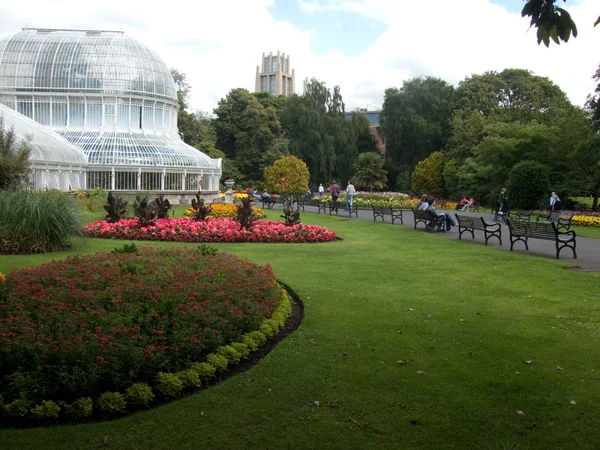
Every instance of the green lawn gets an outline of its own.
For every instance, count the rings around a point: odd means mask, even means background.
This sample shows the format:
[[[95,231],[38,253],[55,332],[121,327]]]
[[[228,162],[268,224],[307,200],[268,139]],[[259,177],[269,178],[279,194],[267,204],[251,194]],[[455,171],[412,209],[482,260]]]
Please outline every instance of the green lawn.
[[[222,244],[215,247],[263,263],[271,263],[277,276],[295,289],[305,304],[305,318],[300,328],[285,340],[251,370],[207,390],[163,406],[114,421],[74,426],[0,431],[0,448],[86,449],[102,448],[105,435],[115,449],[198,449],[284,448],[305,449],[422,448],[493,449],[598,448],[600,437],[600,312],[596,298],[600,289],[600,274],[569,271],[564,262],[453,240],[397,226],[306,213],[302,217],[306,222],[324,225],[336,231],[343,241],[323,244]],[[0,256],[1,273],[68,255],[64,253],[34,256]],[[93,252],[121,246],[121,241],[86,240],[77,244],[79,252]],[[282,212],[268,211],[272,219]],[[396,360],[408,360],[405,365],[396,364]]]

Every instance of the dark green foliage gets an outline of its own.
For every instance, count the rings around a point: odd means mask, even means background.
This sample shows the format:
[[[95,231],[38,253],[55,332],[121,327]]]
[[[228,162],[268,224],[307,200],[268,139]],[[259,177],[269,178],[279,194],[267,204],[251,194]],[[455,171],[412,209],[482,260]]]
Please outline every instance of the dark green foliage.
[[[27,401],[21,399],[17,399],[10,403],[3,406],[4,411],[8,416],[17,417],[25,417],[28,413],[29,409]]]
[[[300,216],[300,209],[297,198],[293,195],[283,195],[283,213],[280,217],[283,219],[283,223],[288,227],[296,225],[301,223]]]
[[[117,392],[106,392],[100,396],[97,401],[98,408],[105,413],[110,414],[117,414],[124,413],[126,409],[126,402],[124,397],[121,393]]]
[[[65,410],[68,417],[76,420],[83,419],[87,418],[91,416],[93,412],[93,401],[90,397],[86,397],[75,400],[72,404],[65,406]]]
[[[32,150],[26,142],[17,143],[13,129],[6,130],[4,124],[3,118],[0,116],[0,190],[12,188],[17,188],[27,184],[28,182],[30,170],[29,158]]]
[[[136,198],[133,204],[134,212],[135,216],[138,220],[139,225],[142,227],[150,226],[155,222],[158,217],[159,212],[159,208],[155,202],[156,201],[148,202],[147,197],[142,198],[138,195],[136,195]],[[168,209],[167,212],[168,215]]]
[[[203,256],[214,256],[218,253],[217,249],[206,244],[202,244],[198,246],[197,251],[199,253]]]
[[[445,156],[440,152],[434,152],[426,159],[418,163],[412,174],[412,192],[417,195],[427,194],[441,197],[444,193],[444,176]]]
[[[451,120],[455,105],[455,91],[452,85],[440,79],[431,77],[422,78],[418,77],[404,82],[401,88],[391,88],[386,90],[383,108],[380,117],[380,130],[386,141],[386,156],[399,164],[405,164],[412,168],[420,161],[424,159],[433,152],[441,150],[445,147],[451,132]]]
[[[125,395],[127,402],[128,402],[138,407],[145,407],[151,404],[155,397],[154,393],[148,384],[144,383],[135,383],[127,389]]]
[[[127,204],[128,202],[122,199],[117,195],[113,195],[112,192],[109,192],[107,200],[107,205],[104,206],[105,211],[106,209],[107,214],[105,218],[106,221],[112,223],[116,223],[123,218],[124,218],[127,212]]]
[[[212,206],[205,206],[205,200],[200,196],[200,192],[195,194],[196,199],[192,199],[192,207],[193,211],[192,218],[196,221],[205,221],[212,212]]]
[[[9,190],[0,192],[0,253],[6,254],[37,253],[62,250],[70,245],[70,239],[75,234],[82,224],[81,212],[74,197],[65,193],[53,190],[48,191]]]
[[[536,209],[544,205],[545,196],[549,195],[548,184],[548,168],[540,163],[533,161],[522,161],[514,166],[510,173],[508,184],[508,201],[512,209],[518,208],[523,209]]]
[[[157,216],[158,219],[164,219],[169,217],[169,212],[172,207],[168,199],[164,199],[164,195],[159,195],[153,202],[158,211]]]
[[[561,41],[568,42],[570,36],[577,37],[577,30],[575,22],[572,20],[570,15],[565,9],[555,6],[556,0],[527,0],[522,10],[522,17],[531,17],[530,27],[537,27],[537,38],[538,46],[542,41],[548,47],[551,39],[558,45]],[[600,17],[595,24],[600,23]]]
[[[241,204],[237,206],[237,211],[236,220],[240,225],[240,227],[250,231],[253,223],[258,219],[254,213],[250,198],[246,197],[241,199]]]
[[[135,243],[133,242],[129,244],[125,244],[121,247],[117,247],[112,250],[112,253],[119,254],[127,254],[132,253],[139,254],[138,249]]]

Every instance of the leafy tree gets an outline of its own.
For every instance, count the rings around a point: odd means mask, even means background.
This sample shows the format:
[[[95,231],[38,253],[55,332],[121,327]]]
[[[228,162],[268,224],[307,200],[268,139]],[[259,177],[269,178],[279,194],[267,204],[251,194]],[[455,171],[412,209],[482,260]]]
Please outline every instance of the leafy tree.
[[[0,116],[0,190],[26,185],[29,179],[30,169],[29,159],[31,154],[31,149],[26,141],[17,142],[16,136],[13,129],[6,129],[2,118]]]
[[[521,69],[506,69],[501,72],[489,71],[479,75],[472,75],[460,83],[457,89],[457,103],[459,116],[463,118],[471,115],[474,110],[478,112],[487,119],[492,119],[496,121],[513,122],[517,121],[524,122],[536,121],[542,123],[553,123],[564,118],[573,108],[564,92],[548,78],[537,76],[529,71]]]
[[[387,175],[387,171],[383,169],[384,161],[378,153],[373,152],[359,154],[354,164],[354,175],[352,176],[352,180],[357,187],[373,191],[382,189],[386,187]]]
[[[171,69],[171,74],[175,82],[177,89],[177,96],[179,104],[177,123],[179,133],[182,140],[189,145],[194,146],[204,141],[210,141],[214,142],[216,138],[215,132],[211,119],[207,113],[197,112],[188,112],[189,104],[189,96],[191,91],[191,87],[188,82],[185,74],[180,72],[175,69]]]
[[[214,122],[216,134],[216,146],[224,152],[227,157],[237,157],[237,149],[236,144],[242,121],[242,117],[248,105],[253,99],[257,101],[246,89],[240,88],[230,90],[226,97],[218,102],[218,107],[213,110],[217,117]]]
[[[356,148],[359,154],[370,152],[378,152],[375,136],[370,132],[370,123],[364,114],[354,111],[351,114],[350,122],[351,120],[352,129],[355,134],[355,138]]]
[[[264,173],[265,186],[270,191],[288,193],[303,194],[307,191],[310,174],[306,163],[300,159],[294,156],[287,156],[276,161],[272,165],[265,168]]]
[[[538,208],[548,194],[548,168],[536,161],[521,161],[511,169],[508,184],[509,202],[511,208],[532,209]]]
[[[281,135],[275,138],[265,152],[263,153],[260,165],[263,172],[266,167],[273,164],[277,160],[289,155],[289,139]]]
[[[444,176],[443,172],[445,164],[445,157],[443,153],[439,152],[434,152],[428,157],[418,163],[412,174],[412,189],[413,193],[418,194],[429,193],[427,194],[441,196],[444,192]]]
[[[328,89],[325,84],[313,78],[304,80],[304,87],[302,96],[292,95],[281,113],[281,121],[286,136],[289,140],[289,152],[306,162],[315,181],[328,180],[334,177],[343,180],[347,180],[351,174],[353,169],[352,165],[358,153],[356,141],[357,135],[350,121],[345,118],[345,108],[339,87],[335,86],[332,90]]]
[[[217,149],[214,143],[205,141],[195,146],[195,148],[210,157],[215,159],[222,158],[222,179],[226,180],[230,179],[238,181],[243,180],[244,178],[234,159],[226,157],[223,151]]]
[[[597,132],[600,131],[600,65],[592,78],[599,83],[596,87],[594,95],[589,95],[586,104],[586,108],[589,113],[592,120],[592,124],[593,130]]]
[[[537,36],[538,46],[542,41],[548,48],[551,38],[556,44],[560,44],[560,40],[568,42],[570,36],[577,37],[577,30],[576,25],[569,14],[566,10],[555,5],[556,0],[527,0],[523,8],[522,13],[523,17],[531,17],[531,26],[537,27]],[[600,21],[600,16],[593,25],[596,26]]]
[[[595,133],[590,135],[576,147],[572,155],[572,159],[576,169],[573,174],[573,176],[580,179],[580,186],[593,192],[593,201],[592,208],[598,208],[598,199],[600,195],[600,135]]]
[[[454,87],[441,79],[430,77],[424,78],[418,77],[404,82],[401,88],[391,88],[386,90],[384,103],[380,118],[380,130],[386,142],[386,157],[400,164],[405,164],[412,167],[419,161],[429,156],[432,152],[444,149],[451,132],[451,120],[455,105],[455,99]]]

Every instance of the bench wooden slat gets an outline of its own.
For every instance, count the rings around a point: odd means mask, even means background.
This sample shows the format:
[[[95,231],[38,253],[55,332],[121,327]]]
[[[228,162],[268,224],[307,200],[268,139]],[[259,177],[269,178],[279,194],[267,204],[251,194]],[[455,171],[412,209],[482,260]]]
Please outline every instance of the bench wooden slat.
[[[552,222],[542,222],[538,221],[534,222],[516,221],[508,218],[507,223],[510,231],[511,247],[511,252],[515,243],[519,241],[523,242],[528,251],[528,239],[530,238],[555,241],[556,251],[556,259],[559,259],[560,251],[565,247],[569,248],[573,251],[574,259],[577,259],[576,248],[576,233],[573,231],[560,231],[556,223]]]

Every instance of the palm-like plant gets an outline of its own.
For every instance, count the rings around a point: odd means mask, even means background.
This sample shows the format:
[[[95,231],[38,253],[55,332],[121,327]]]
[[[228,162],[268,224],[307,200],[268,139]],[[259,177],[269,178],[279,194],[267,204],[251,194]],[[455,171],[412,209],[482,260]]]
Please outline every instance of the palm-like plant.
[[[386,187],[387,175],[387,171],[383,169],[384,162],[378,153],[372,152],[367,152],[359,155],[354,164],[354,170],[355,172],[352,178],[354,185],[358,188],[369,190],[379,190]]]
[[[31,153],[31,149],[26,141],[17,142],[17,137],[12,129],[5,129],[3,120],[0,116],[0,190],[21,186],[27,183],[29,177],[30,169],[29,158]]]

